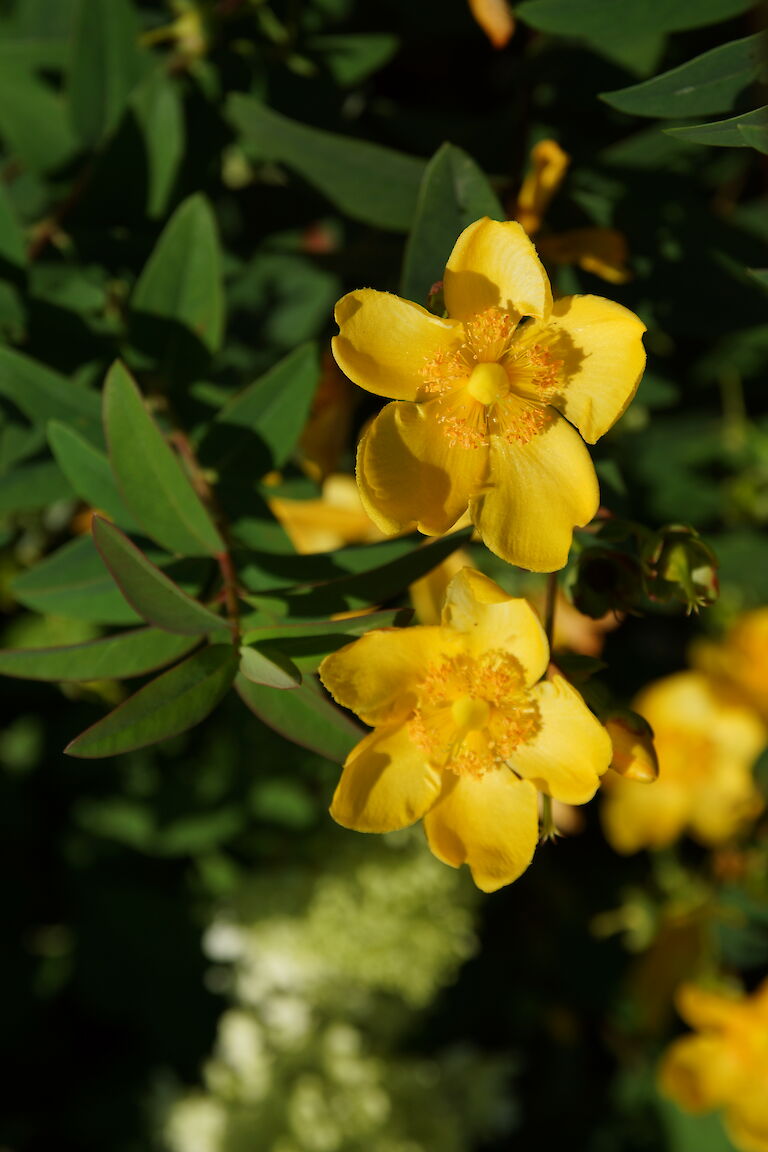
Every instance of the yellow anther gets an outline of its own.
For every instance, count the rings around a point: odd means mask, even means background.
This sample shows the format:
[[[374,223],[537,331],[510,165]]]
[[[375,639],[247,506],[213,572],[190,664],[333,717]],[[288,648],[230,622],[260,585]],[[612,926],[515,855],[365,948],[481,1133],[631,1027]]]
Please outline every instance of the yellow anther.
[[[466,695],[462,695],[454,700],[451,706],[451,713],[453,721],[462,732],[468,732],[475,729],[482,729],[487,724],[491,710],[489,705],[485,700]]]
[[[485,405],[490,405],[505,397],[509,392],[509,380],[505,370],[499,363],[480,363],[473,369],[467,386],[470,395],[476,400]]]

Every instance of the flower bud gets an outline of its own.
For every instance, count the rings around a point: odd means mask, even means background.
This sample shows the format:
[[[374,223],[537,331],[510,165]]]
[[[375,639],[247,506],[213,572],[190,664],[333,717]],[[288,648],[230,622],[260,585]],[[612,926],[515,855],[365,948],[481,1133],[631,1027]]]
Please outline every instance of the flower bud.
[[[689,613],[712,604],[717,600],[719,589],[717,573],[718,562],[714,553],[693,528],[686,525],[667,525],[655,534],[646,546],[642,558],[648,595],[653,600],[664,603],[675,601],[682,602]]]
[[[646,720],[639,714],[630,710],[622,710],[611,713],[604,721],[604,725],[611,739],[613,750],[612,769],[627,779],[647,783],[655,781],[659,774],[658,760],[653,740],[653,730]]]

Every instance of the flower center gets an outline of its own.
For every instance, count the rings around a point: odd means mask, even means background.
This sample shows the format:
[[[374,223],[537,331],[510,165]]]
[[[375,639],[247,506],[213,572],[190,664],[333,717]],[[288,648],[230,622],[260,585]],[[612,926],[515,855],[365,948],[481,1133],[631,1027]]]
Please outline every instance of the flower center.
[[[451,705],[451,715],[457,729],[467,732],[476,729],[482,729],[487,724],[491,711],[490,706],[486,700],[473,697],[467,694],[457,698]]]
[[[463,775],[481,776],[490,769],[504,764],[519,745],[531,739],[540,727],[539,707],[526,690],[523,668],[514,656],[498,648],[477,657],[461,654],[429,668],[418,690],[418,702],[408,726],[411,738],[433,765]]]
[[[525,444],[547,427],[554,416],[550,406],[562,382],[562,361],[555,359],[544,341],[535,344],[526,333],[532,331],[526,323],[519,327],[515,318],[498,308],[490,308],[474,316],[463,325],[463,342],[452,352],[442,351],[426,361],[421,373],[425,381],[425,399],[441,398],[441,411],[438,417],[451,444],[473,448],[488,445],[490,434],[518,444]]]
[[[508,395],[510,388],[509,379],[502,365],[498,363],[480,363],[472,370],[467,387],[468,392],[473,399],[486,406],[493,404]]]

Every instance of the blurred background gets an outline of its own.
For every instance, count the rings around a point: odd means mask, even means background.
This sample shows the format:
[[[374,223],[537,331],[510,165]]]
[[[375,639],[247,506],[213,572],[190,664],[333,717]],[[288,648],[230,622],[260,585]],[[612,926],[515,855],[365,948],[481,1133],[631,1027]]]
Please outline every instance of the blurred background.
[[[376,403],[344,380],[327,355],[335,300],[362,285],[396,292],[425,163],[446,141],[469,154],[537,243],[557,291],[604,294],[636,311],[647,324],[648,371],[632,407],[596,450],[605,508],[635,524],[692,524],[719,559],[720,600],[697,615],[672,598],[635,604],[623,561],[579,568],[580,541],[564,578],[555,646],[606,664],[567,662],[595,707],[637,706],[658,730],[659,784],[615,778],[589,807],[556,813],[564,837],[542,847],[520,881],[489,898],[428,854],[420,829],[372,839],[335,827],[327,813],[339,766],[284,741],[232,697],[197,731],[106,761],[65,758],[62,747],[128,693],[117,681],[58,685],[3,678],[0,744],[3,1023],[7,1055],[0,1132],[2,1152],[475,1152],[556,1147],[564,1135],[582,1152],[721,1152],[768,1148],[768,1118],[735,1119],[723,1092],[660,1091],[657,1062],[694,1021],[678,1016],[679,986],[697,981],[737,996],[754,992],[768,970],[768,757],[768,536],[768,330],[765,126],[759,118],[714,140],[663,130],[748,113],[760,104],[762,13],[749,3],[531,0],[515,7],[479,0],[210,0],[0,0],[0,599],[3,648],[80,643],[123,621],[43,565],[61,546],[88,533],[92,506],[80,500],[46,446],[45,420],[26,399],[22,364],[91,389],[119,353],[145,381],[168,370],[183,387],[182,409],[192,425],[304,341],[318,344],[315,402],[293,460],[263,485],[270,506],[299,552],[377,538],[357,503],[352,479],[355,439]],[[159,342],[133,294],[174,211],[191,195],[204,196],[217,222],[216,325],[194,328],[197,284],[213,274],[195,244],[177,250],[178,340]],[[714,81],[686,105],[662,93],[601,99],[748,36],[735,79]],[[515,574],[472,544],[469,558],[508,588],[543,602],[544,578]],[[738,1050],[756,1085],[767,1083],[768,1015],[759,1038]],[[710,555],[687,550],[683,583],[714,582]],[[411,592],[420,620],[432,618],[441,577]],[[439,281],[442,268],[418,268],[409,280]]]

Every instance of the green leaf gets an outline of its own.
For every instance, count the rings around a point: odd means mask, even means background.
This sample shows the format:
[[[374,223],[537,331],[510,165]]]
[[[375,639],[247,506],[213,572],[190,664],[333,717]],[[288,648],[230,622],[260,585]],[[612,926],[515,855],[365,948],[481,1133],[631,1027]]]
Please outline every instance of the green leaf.
[[[46,172],[59,167],[74,154],[76,141],[68,122],[64,102],[47,84],[30,71],[13,65],[0,68],[0,133],[8,151],[20,159],[26,167],[35,172]]]
[[[768,105],[762,108],[721,121],[698,125],[664,129],[668,135],[685,141],[713,146],[732,147],[754,147],[752,140],[747,138],[751,133],[755,139],[764,139],[768,131]]]
[[[245,643],[253,643],[262,648],[265,641],[273,642],[284,657],[289,659],[295,668],[304,673],[316,671],[323,658],[373,629],[400,627],[409,623],[413,615],[412,609],[396,609],[369,613],[362,616],[335,621],[326,620],[258,627],[248,631],[243,638]]]
[[[26,263],[24,239],[24,235],[13,206],[3,185],[0,183],[0,264],[4,263],[18,269],[22,269]]]
[[[37,511],[73,494],[70,490],[58,466],[50,461],[25,464],[0,477],[0,517],[14,513]]]
[[[597,52],[642,74],[653,68],[663,48],[666,33],[700,27],[727,19],[746,11],[752,6],[753,0],[665,0],[621,0],[619,11],[616,0],[527,0],[514,8],[521,20],[540,31],[584,40]]]
[[[424,169],[424,161],[366,141],[340,136],[300,124],[271,110],[251,97],[235,93],[228,102],[228,115],[250,154],[288,165],[323,194],[340,210],[352,218],[382,228],[405,232],[409,228],[415,209],[419,185]]]
[[[431,284],[442,279],[445,265],[458,236],[465,227],[484,216],[503,221],[506,215],[487,179],[472,158],[454,145],[445,142],[428,163],[421,182],[413,224],[406,247],[401,287],[402,294],[409,299],[425,304]]]
[[[188,652],[198,642],[197,638],[181,637],[151,628],[139,628],[132,631],[76,645],[24,650],[0,650],[0,673],[17,678],[48,681],[89,681],[107,679],[122,679],[145,674],[174,661]]]
[[[746,270],[750,276],[754,280],[765,290],[768,291],[768,269],[755,269],[751,268]]]
[[[115,755],[161,741],[193,727],[207,717],[227,692],[237,672],[237,652],[230,645],[214,645],[202,649],[147,684],[108,715],[72,741],[65,750],[67,754],[82,758],[97,758]]]
[[[99,517],[93,517],[93,538],[100,555],[126,600],[142,618],[168,632],[190,635],[205,635],[212,632],[220,632],[225,625],[224,620],[187,595],[159,569],[117,528]]]
[[[185,128],[183,107],[178,85],[169,77],[165,68],[159,68],[144,81],[132,97],[131,106],[142,136],[147,172],[146,211],[151,220],[160,217],[165,213],[184,154],[185,142]]]
[[[365,736],[365,731],[333,704],[321,691],[320,687],[307,682],[289,692],[278,692],[262,685],[254,684],[239,675],[235,682],[236,690],[247,707],[265,724],[294,743],[307,748],[335,762],[343,762],[351,750]]]
[[[127,510],[118,489],[106,455],[70,427],[57,421],[51,421],[48,426],[48,441],[57,463],[75,493],[91,507],[102,511],[123,528],[130,531],[138,530],[135,522]]]
[[[738,132],[748,146],[764,154],[768,154],[768,117],[765,122],[751,123],[743,123],[738,125]]]
[[[71,120],[78,137],[84,145],[96,145],[110,133],[119,120],[130,94],[147,65],[148,58],[138,47],[139,28],[134,10],[129,0],[81,0],[75,32],[68,90]]]
[[[613,107],[630,114],[675,118],[718,113],[730,109],[741,91],[759,77],[764,68],[766,38],[762,32],[715,48],[673,69],[642,83],[620,90],[601,94],[600,98]]]
[[[214,451],[217,468],[221,471],[236,474],[244,467],[258,478],[273,469],[280,469],[290,457],[306,423],[318,382],[320,369],[317,346],[313,343],[299,346],[257,380],[237,395],[219,413],[211,430],[211,439],[220,445],[219,451]],[[229,432],[231,426],[243,431]]]
[[[172,375],[198,378],[209,355],[218,350],[221,344],[224,322],[224,305],[220,251],[216,223],[209,204],[201,194],[194,194],[178,207],[163,231],[134,289],[130,303],[132,314],[132,335],[136,347]]]
[[[276,689],[292,689],[301,684],[302,674],[293,662],[275,645],[266,643],[252,646],[245,646],[240,649],[240,672],[248,681]]]
[[[60,615],[102,624],[142,624],[141,619],[126,602],[108,573],[89,536],[67,542],[62,548],[16,578],[12,585],[13,596],[22,604],[42,614]]]
[[[104,420],[112,469],[125,505],[146,534],[163,547],[182,555],[215,554],[224,550],[223,541],[177,459],[147,411],[137,388],[124,366],[117,361],[108,374],[104,394]]]
[[[470,539],[472,529],[465,529],[426,543],[419,534],[364,546],[342,549],[335,553],[296,556],[253,556],[254,567],[237,566],[243,583],[261,596],[269,594],[285,601],[292,613],[298,616],[327,614],[368,606],[372,603],[390,601]]]
[[[97,394],[86,389],[38,362],[8,348],[0,347],[0,396],[5,396],[34,424],[44,429],[51,419],[60,420],[79,431],[91,441],[98,444],[103,442],[99,412],[100,402]]]
[[[389,62],[397,51],[399,42],[396,36],[385,33],[363,34],[321,35],[311,38],[307,43],[308,49],[319,54],[335,81],[342,87],[356,85]]]

